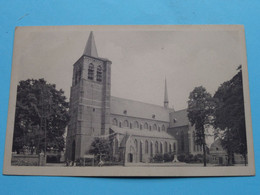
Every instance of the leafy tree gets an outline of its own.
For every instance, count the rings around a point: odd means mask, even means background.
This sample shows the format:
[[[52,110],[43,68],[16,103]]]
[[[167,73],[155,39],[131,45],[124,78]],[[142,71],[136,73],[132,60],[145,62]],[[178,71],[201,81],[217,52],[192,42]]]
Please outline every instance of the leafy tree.
[[[91,145],[89,153],[92,154],[94,154],[96,158],[96,160],[101,161],[99,160],[104,159],[106,161],[110,160],[111,156],[112,147],[110,142],[109,139],[96,137],[93,141]]]
[[[196,144],[201,145],[203,148],[203,156],[204,166],[206,166],[206,141],[205,136],[207,127],[211,124],[212,118],[212,114],[214,110],[215,104],[212,97],[206,90],[204,87],[200,86],[201,87],[195,87],[193,91],[190,93],[188,103],[188,117],[190,122],[193,127],[194,124],[195,128],[195,140]]]
[[[12,150],[18,152],[18,153],[22,150],[26,149],[31,152],[35,151],[38,153],[42,151],[49,150],[53,150],[62,151],[64,147],[64,136],[65,129],[69,121],[68,107],[69,105],[64,94],[63,90],[56,90],[55,85],[46,83],[47,82],[43,79],[36,80],[32,79],[28,79],[19,82],[17,89],[17,99],[16,104],[15,119],[13,141],[13,145]]]
[[[229,165],[233,163],[232,161],[234,153],[238,153],[244,156],[246,165],[247,153],[246,131],[245,124],[244,101],[243,92],[242,71],[240,66],[236,75],[232,79],[228,81],[223,83],[218,89],[213,97],[217,100],[217,104],[215,114],[215,119],[214,124],[216,136],[218,136],[221,140],[222,147],[227,151],[228,155],[228,163]]]

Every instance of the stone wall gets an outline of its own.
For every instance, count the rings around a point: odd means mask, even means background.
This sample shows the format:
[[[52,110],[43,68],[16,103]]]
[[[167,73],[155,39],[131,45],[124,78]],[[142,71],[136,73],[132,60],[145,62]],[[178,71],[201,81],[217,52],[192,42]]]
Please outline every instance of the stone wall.
[[[43,155],[32,155],[16,154],[12,154],[11,165],[14,166],[44,166],[45,164],[45,159]]]

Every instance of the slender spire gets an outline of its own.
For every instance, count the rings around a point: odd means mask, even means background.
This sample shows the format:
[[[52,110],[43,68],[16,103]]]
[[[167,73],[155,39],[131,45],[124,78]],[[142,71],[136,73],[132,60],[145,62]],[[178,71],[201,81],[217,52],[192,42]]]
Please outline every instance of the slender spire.
[[[98,55],[95,43],[93,32],[91,31],[86,45],[84,51],[83,55],[91,56],[94,57],[98,57]]]
[[[165,77],[165,84],[164,97],[164,107],[167,108],[168,108],[169,100],[168,102],[168,97],[167,86],[167,82]]]

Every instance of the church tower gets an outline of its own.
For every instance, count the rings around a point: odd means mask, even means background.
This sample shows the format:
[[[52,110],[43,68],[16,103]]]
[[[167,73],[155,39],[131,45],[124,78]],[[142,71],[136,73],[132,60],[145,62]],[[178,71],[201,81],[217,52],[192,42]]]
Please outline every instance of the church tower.
[[[66,153],[67,159],[74,161],[82,157],[89,152],[90,146],[94,138],[95,137],[108,134],[109,130],[110,110],[111,80],[111,61],[98,57],[98,56],[93,33],[91,31],[82,56],[77,60],[73,66],[73,76],[70,97],[70,121],[68,129],[66,148]]]
[[[167,87],[167,82],[165,77],[165,84],[164,97],[164,108],[167,108],[168,110],[169,106],[168,94]]]

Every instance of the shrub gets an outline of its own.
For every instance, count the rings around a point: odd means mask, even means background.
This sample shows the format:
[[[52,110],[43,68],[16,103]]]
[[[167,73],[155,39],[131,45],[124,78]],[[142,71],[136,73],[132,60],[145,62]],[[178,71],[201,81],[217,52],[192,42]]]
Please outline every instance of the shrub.
[[[163,156],[164,162],[169,162],[173,161],[174,155],[171,153],[165,153]]]
[[[181,162],[185,162],[185,155],[183,154],[179,155],[178,156],[178,160]]]
[[[154,155],[156,156],[153,157],[153,161],[156,162],[163,162],[164,158],[163,159],[163,154],[158,153]]]

